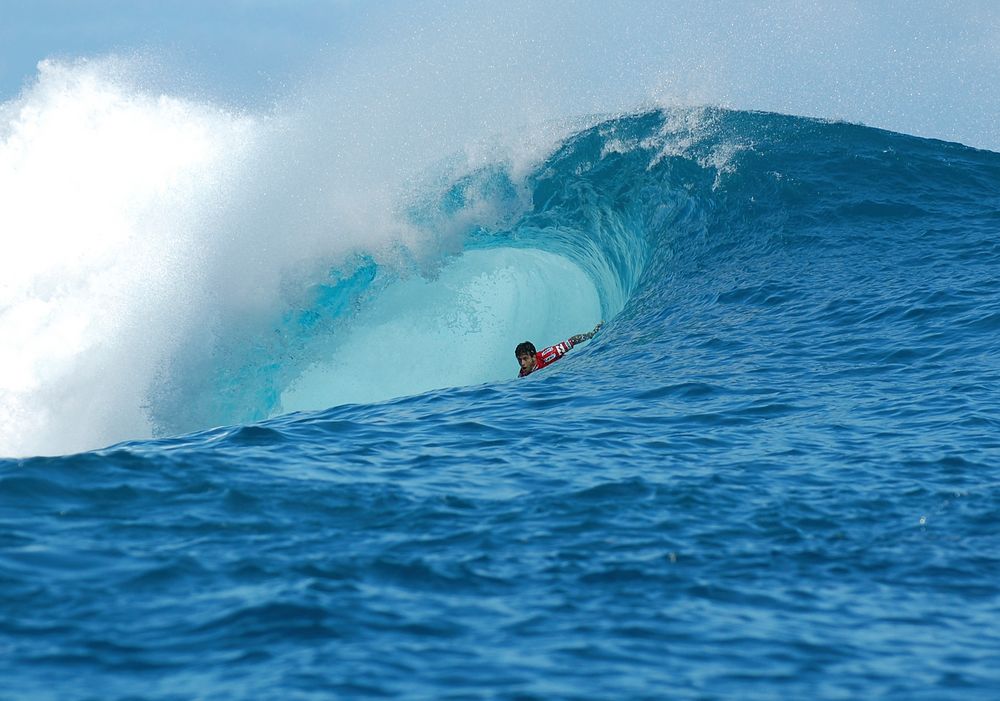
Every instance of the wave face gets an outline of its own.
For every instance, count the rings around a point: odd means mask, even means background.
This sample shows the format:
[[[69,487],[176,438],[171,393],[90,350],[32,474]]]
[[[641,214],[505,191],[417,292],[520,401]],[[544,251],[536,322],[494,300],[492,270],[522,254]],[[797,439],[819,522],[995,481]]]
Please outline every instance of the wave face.
[[[269,125],[187,105],[153,105],[151,112],[201,124],[211,144],[223,132],[236,141],[173,166],[181,184],[165,201],[121,184],[125,204],[182,201],[190,239],[177,238],[175,213],[126,212],[114,199],[94,204],[102,221],[130,215],[120,240],[34,265],[50,277],[7,282],[16,295],[2,320],[31,343],[48,331],[60,374],[33,368],[34,385],[5,387],[5,440],[10,452],[45,452],[73,417],[88,428],[79,441],[101,440],[108,425],[160,436],[75,455],[0,460],[1,675],[16,697],[124,696],[284,697],[537,698],[990,698],[997,688],[1000,450],[1000,154],[848,124],[718,109],[665,110],[594,120],[520,163],[508,158],[441,165],[395,205],[392,224],[330,246],[308,225],[316,207],[250,206],[269,198],[241,181],[234,153],[269,173]],[[608,322],[595,339],[539,373],[518,381],[512,347],[526,337],[544,345],[590,328],[601,317]],[[164,247],[135,262],[116,253],[150,250],[127,242],[140,219]],[[220,190],[247,206],[204,216]],[[73,306],[87,285],[108,316]],[[55,216],[36,203],[22,221]],[[152,279],[138,300],[130,275]],[[33,442],[17,438],[44,415]],[[71,664],[73,681],[51,673]]]

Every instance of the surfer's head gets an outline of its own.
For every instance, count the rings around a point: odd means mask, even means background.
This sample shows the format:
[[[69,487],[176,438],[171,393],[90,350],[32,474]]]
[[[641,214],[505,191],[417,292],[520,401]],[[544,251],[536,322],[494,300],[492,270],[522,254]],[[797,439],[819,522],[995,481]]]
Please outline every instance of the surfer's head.
[[[523,372],[532,372],[535,368],[536,362],[535,357],[537,352],[535,346],[528,340],[517,345],[515,349],[515,355]]]

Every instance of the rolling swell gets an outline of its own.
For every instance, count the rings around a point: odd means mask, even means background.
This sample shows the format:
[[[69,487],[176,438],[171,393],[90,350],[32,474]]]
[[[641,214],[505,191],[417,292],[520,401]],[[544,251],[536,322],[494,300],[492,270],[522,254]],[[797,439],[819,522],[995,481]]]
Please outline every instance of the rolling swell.
[[[435,308],[470,309],[468,298],[437,294],[478,275],[514,274],[511,283],[473,289],[483,308],[455,322],[442,312],[402,331],[420,356],[447,351],[428,334],[428,325],[455,329],[444,344],[507,345],[518,336],[557,337],[573,333],[597,315],[616,321],[614,331],[629,348],[647,338],[651,354],[663,351],[679,321],[724,328],[731,320],[713,318],[726,308],[766,309],[795,354],[805,341],[795,337],[800,328],[812,339],[822,309],[852,310],[855,315],[880,314],[890,302],[878,289],[885,283],[896,289],[910,286],[910,272],[900,259],[920,268],[931,253],[941,266],[938,246],[955,247],[954,265],[966,265],[980,249],[993,250],[987,223],[966,246],[969,229],[959,226],[958,240],[949,240],[957,210],[976,223],[995,217],[994,154],[849,124],[706,108],[650,112],[608,120],[572,135],[530,173],[516,176],[501,162],[470,173],[411,207],[407,217],[431,239],[446,231],[434,258],[412,261],[400,270],[364,258],[330,274],[335,283],[317,284],[312,302],[282,321],[281,337],[291,339],[248,366],[251,375],[271,378],[263,395],[237,373],[231,385],[231,368],[221,367],[220,387],[252,392],[234,401],[252,419],[294,408],[318,409],[338,403],[376,400],[423,391],[408,378],[433,373],[427,366],[385,378],[379,393],[344,388],[336,364],[349,364],[350,332],[382,324],[399,312],[415,318],[419,311],[373,310],[379,298],[415,278],[428,284],[405,294]],[[427,387],[497,381],[504,355],[486,353],[482,362],[434,379]],[[311,405],[290,406],[286,387],[297,384],[303,364],[335,358],[307,381],[330,381],[330,390],[313,398]],[[597,292],[600,310],[564,297],[558,291],[588,284],[553,265],[557,259],[520,258],[518,252],[553,254],[579,268]],[[456,269],[456,263],[465,264],[464,276],[441,284],[441,273]],[[392,344],[394,337],[361,335],[364,343]],[[530,320],[530,309],[555,309],[555,315]],[[483,325],[499,319],[495,335],[480,335]],[[509,303],[514,297],[535,303]]]
[[[996,260],[997,164],[996,154],[853,125],[766,114],[706,110],[684,116],[657,112],[610,121],[570,139],[531,179],[533,207],[511,236],[566,254],[600,280],[598,269],[612,270],[614,283],[601,286],[606,300],[621,291],[624,300],[614,331],[653,326],[668,334],[647,344],[660,349],[673,340],[672,331],[682,321],[678,342],[690,343],[690,330],[740,325],[728,312],[738,311],[756,323],[744,325],[756,333],[781,329],[755,348],[787,346],[791,354],[816,341],[831,343],[830,359],[857,336],[856,354],[869,360],[905,360],[914,335],[939,338],[946,328],[949,342],[969,330],[973,349],[985,340],[973,330],[989,328],[994,314],[992,272]],[[873,335],[867,326],[889,321]],[[873,350],[883,340],[884,353]]]

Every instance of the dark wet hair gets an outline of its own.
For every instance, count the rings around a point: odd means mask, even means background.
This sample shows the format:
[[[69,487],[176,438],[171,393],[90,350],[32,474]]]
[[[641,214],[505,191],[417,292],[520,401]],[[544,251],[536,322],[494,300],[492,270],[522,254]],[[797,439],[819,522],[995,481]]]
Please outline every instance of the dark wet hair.
[[[534,345],[530,341],[526,341],[517,345],[515,349],[515,356],[519,357],[522,355],[535,355],[537,351]]]

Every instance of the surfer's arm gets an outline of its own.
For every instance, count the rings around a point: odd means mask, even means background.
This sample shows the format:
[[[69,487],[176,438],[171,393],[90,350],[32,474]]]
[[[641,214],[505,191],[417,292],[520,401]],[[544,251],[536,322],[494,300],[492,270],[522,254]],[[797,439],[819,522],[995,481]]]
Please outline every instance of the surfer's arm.
[[[592,331],[570,337],[569,341],[572,347],[573,346],[584,341],[590,340],[597,332],[603,324],[603,321],[598,323]]]

